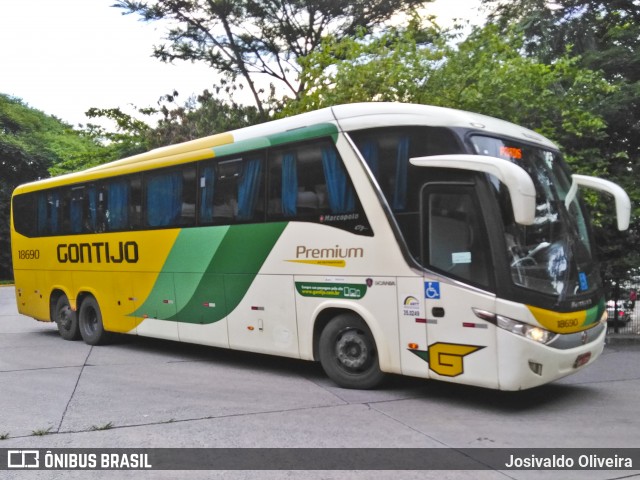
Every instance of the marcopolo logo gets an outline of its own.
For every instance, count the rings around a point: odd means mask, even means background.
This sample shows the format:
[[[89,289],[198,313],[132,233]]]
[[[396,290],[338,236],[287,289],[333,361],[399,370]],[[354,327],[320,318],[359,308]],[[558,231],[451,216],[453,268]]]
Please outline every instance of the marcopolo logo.
[[[107,242],[57,244],[57,260],[61,263],[137,263],[139,258],[139,253],[138,244],[134,241],[120,242],[113,244]]]

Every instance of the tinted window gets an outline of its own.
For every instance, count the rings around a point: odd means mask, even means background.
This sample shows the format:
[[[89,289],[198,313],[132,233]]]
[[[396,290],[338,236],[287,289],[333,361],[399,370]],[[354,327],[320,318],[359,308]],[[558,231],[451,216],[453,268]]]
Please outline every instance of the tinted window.
[[[201,224],[225,224],[264,221],[264,163],[262,153],[208,162],[201,164],[199,171],[199,220]]]
[[[427,262],[430,267],[446,274],[483,287],[490,287],[490,266],[488,244],[484,227],[481,220],[482,216],[478,202],[468,187],[456,187],[455,193],[433,192],[427,193],[427,204],[425,210],[427,217],[426,222]]]
[[[410,127],[406,128],[384,128],[359,131],[350,134],[353,138],[363,157],[377,181],[388,203],[394,212],[417,212],[419,208],[419,193],[421,185],[425,182],[429,170],[411,165],[408,159],[415,157],[456,153],[460,153],[462,149],[452,132],[444,128],[428,127]]]
[[[37,215],[37,194],[28,194],[18,195],[13,198],[13,221],[15,230],[19,233],[29,237],[37,235],[37,229],[34,221]]]
[[[370,227],[339,153],[332,141],[322,141],[308,142],[271,150],[269,154],[269,185],[267,197],[268,219],[275,221],[285,219],[323,223],[359,234],[372,235]]]
[[[179,170],[171,169],[145,175],[146,193],[146,225],[150,227],[177,226],[195,224],[195,167],[191,166]]]

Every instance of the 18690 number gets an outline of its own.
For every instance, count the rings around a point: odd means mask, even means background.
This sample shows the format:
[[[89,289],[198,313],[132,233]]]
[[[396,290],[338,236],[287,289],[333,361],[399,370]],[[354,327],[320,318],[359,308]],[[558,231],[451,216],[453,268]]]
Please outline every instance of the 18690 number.
[[[34,250],[18,250],[18,258],[24,260],[36,260],[40,258],[40,251],[36,249]]]

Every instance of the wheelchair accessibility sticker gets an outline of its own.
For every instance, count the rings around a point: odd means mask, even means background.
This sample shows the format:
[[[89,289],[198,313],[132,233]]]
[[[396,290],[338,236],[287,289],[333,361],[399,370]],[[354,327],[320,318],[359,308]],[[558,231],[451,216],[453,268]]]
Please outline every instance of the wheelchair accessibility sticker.
[[[440,282],[425,282],[425,298],[433,300],[441,298],[440,291]]]

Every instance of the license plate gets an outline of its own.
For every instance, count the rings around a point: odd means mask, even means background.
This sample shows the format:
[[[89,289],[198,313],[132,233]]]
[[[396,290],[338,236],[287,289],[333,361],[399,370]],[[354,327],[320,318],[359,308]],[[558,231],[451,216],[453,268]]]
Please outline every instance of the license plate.
[[[587,364],[591,357],[591,352],[587,352],[578,356],[575,361],[573,367],[575,369]]]

